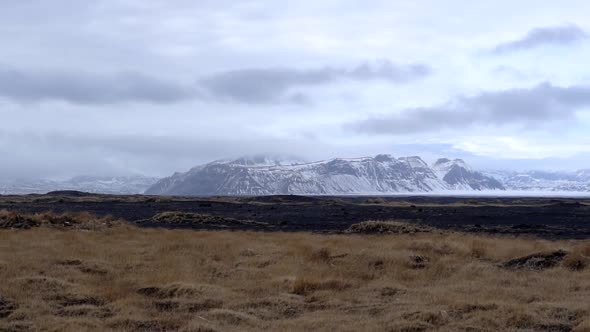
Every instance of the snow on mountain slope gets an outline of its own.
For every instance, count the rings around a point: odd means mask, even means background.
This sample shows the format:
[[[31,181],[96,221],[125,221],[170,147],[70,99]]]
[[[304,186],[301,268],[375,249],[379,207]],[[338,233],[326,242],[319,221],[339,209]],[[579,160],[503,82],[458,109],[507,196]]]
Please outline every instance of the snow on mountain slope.
[[[223,162],[218,161],[196,167],[185,173],[176,173],[170,177],[163,179],[147,190],[145,194],[198,196],[219,195],[261,195],[284,194],[317,195],[409,193],[441,191],[452,189],[482,190],[487,189],[501,189],[500,183],[479,173],[471,171],[466,164],[455,163],[449,166],[445,174],[447,182],[440,177],[419,157],[409,157],[395,158],[389,155],[380,155],[373,157],[345,159],[341,158],[317,162],[293,164],[260,162],[256,163],[246,162],[241,159]],[[439,172],[444,172],[443,166],[439,165]],[[454,174],[459,166],[461,174]]]
[[[239,165],[248,166],[279,166],[283,165],[285,166],[289,165],[305,163],[306,162],[296,157],[291,156],[271,155],[255,155],[251,156],[246,156],[233,160],[220,160],[215,162],[222,163],[231,163]]]
[[[460,167],[470,171],[472,169],[461,159],[459,159],[451,160],[447,158],[441,158],[436,161],[432,167],[435,172],[442,178],[443,177],[454,167]]]
[[[495,177],[503,183],[507,190],[516,191],[555,192],[586,192],[590,191],[590,170],[582,170],[575,172],[553,171],[540,171],[535,170],[531,171],[518,172],[512,171],[500,171],[486,172],[487,175]]]
[[[79,176],[65,181],[40,180],[34,181],[15,181],[0,183],[0,195],[40,193],[61,190],[72,190],[95,193],[112,194],[138,194],[202,196],[219,195],[262,195],[285,194],[314,195],[371,195],[405,193],[463,193],[505,190],[516,193],[575,193],[590,192],[590,169],[573,172],[553,171],[527,171],[521,172],[496,170],[483,173],[474,170],[463,160],[439,159],[431,167],[419,157],[405,157],[395,158],[390,155],[377,155],[376,157],[354,158],[342,158],[313,162],[304,162],[292,157],[268,156],[255,156],[239,158],[234,160],[220,160],[195,167],[185,173],[177,173],[161,180],[145,176],[107,177]]]
[[[501,182],[492,177],[486,176],[479,172],[472,170],[463,160],[459,159],[452,160],[444,158],[436,161],[432,168],[439,178],[441,178],[449,187],[449,189],[456,190],[503,190],[505,189]]]

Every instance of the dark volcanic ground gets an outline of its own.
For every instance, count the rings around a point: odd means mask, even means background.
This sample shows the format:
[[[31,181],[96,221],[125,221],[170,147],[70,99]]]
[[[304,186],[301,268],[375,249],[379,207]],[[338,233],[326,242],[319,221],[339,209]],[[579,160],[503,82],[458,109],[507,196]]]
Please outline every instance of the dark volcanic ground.
[[[369,220],[402,220],[434,226],[443,229],[498,234],[531,235],[555,239],[590,239],[590,199],[530,198],[419,197],[320,197],[278,196],[243,198],[220,197],[216,198],[174,198],[170,197],[93,195],[73,192],[60,192],[46,195],[0,196],[0,208],[26,213],[49,211],[62,212],[87,212],[99,215],[111,215],[148,227],[282,231],[343,232],[352,224]],[[152,219],[157,214],[170,211],[189,212],[217,217],[215,223],[170,222]],[[250,221],[245,223],[224,222],[229,220]]]

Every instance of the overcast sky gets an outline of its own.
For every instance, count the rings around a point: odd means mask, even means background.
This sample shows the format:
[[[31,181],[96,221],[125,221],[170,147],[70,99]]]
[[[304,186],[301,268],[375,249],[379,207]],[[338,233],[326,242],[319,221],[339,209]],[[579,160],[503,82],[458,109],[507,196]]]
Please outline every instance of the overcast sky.
[[[395,156],[418,155],[429,161],[441,156],[460,157],[479,168],[550,169],[590,168],[590,43],[590,1],[550,1],[382,0],[263,1],[213,0],[18,0],[0,0],[0,151],[0,179],[62,177],[84,174],[139,174],[163,176],[215,159],[263,153],[297,156],[309,160],[337,157],[354,157],[388,153]]]

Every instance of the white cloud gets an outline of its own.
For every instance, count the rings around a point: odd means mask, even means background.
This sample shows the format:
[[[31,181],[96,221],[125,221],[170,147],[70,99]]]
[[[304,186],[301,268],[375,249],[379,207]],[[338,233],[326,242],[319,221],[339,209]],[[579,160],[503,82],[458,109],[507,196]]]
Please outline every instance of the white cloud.
[[[452,146],[457,149],[469,152],[475,155],[497,159],[540,159],[550,157],[567,159],[583,153],[590,153],[590,141],[587,140],[579,142],[555,142],[544,140],[506,136],[487,137],[467,136],[462,142],[458,142]],[[583,168],[583,165],[578,166]]]

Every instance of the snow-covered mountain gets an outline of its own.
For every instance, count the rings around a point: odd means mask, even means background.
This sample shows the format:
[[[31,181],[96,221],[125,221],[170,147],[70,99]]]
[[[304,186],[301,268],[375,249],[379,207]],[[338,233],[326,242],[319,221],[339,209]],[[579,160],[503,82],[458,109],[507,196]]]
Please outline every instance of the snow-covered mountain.
[[[486,176],[479,172],[472,170],[463,160],[459,159],[452,160],[444,158],[436,161],[432,168],[440,179],[441,178],[452,190],[491,190],[505,190],[504,186],[499,181],[492,177]]]
[[[185,173],[176,173],[170,177],[163,179],[147,190],[145,194],[198,196],[219,195],[262,195],[285,194],[316,195],[413,193],[442,191],[459,189],[466,190],[485,190],[504,189],[499,182],[478,172],[473,171],[462,161],[441,160],[432,168],[419,157],[409,157],[395,158],[389,155],[379,155],[375,157],[345,159],[339,158],[326,161],[307,163],[293,163],[269,162],[264,158],[259,159],[243,158],[232,161],[217,161],[196,167]]]
[[[53,191],[62,190],[72,190],[92,193],[115,194],[140,194],[158,181],[158,178],[139,176],[100,177],[87,176],[80,176],[64,181],[39,180],[33,181],[19,181],[17,180],[5,183],[0,183],[0,194],[6,195],[13,194],[26,194],[37,193],[41,194]]]
[[[539,171],[534,170],[521,172],[509,171],[496,171],[486,172],[486,175],[497,179],[502,182],[507,190],[513,191],[536,192],[590,192],[590,170],[580,170],[575,172]]]
[[[538,171],[494,171],[478,172],[461,159],[440,159],[430,166],[419,157],[407,157],[395,158],[389,155],[360,158],[343,158],[314,162],[305,162],[292,157],[270,156],[263,155],[232,160],[220,160],[196,167],[185,173],[178,173],[163,179],[141,176],[98,177],[92,176],[80,176],[64,181],[45,180],[0,182],[0,195],[40,193],[62,190],[71,190],[94,193],[113,194],[138,194],[199,196],[222,195],[262,195],[285,194],[314,195],[372,195],[406,193],[461,193],[505,190],[510,193],[526,195],[532,193],[590,193],[590,168],[573,172]]]

